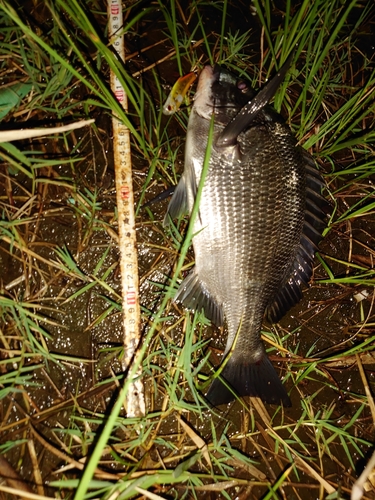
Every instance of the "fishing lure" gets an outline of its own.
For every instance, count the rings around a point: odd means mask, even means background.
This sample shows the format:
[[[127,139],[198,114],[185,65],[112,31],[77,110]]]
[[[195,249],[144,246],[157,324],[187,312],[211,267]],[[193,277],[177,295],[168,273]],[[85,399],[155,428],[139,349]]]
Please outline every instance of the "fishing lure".
[[[182,103],[190,87],[196,79],[197,77],[196,73],[191,72],[186,75],[179,78],[174,85],[163,107],[163,114],[168,115],[172,115],[178,110]]]

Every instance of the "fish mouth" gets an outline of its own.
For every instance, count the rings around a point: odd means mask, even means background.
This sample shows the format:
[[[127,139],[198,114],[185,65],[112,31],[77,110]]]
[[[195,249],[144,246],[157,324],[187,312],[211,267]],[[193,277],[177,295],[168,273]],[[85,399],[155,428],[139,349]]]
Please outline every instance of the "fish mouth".
[[[205,66],[201,72],[199,78],[196,92],[194,100],[194,108],[193,108],[198,115],[208,120],[212,114],[212,110],[214,105],[214,97],[212,93],[212,87],[218,76],[214,71],[214,67],[210,66]]]
[[[218,77],[217,71],[215,75],[215,67],[209,66],[205,66],[201,72],[199,78],[195,97],[195,101],[199,103],[200,99],[207,99],[211,94],[211,89],[212,85]],[[217,66],[219,65],[214,65]]]
[[[218,64],[212,66],[205,66],[201,72],[199,77],[195,100],[194,109],[197,114],[203,118],[208,119],[214,114],[216,122],[225,126],[241,109],[248,101],[249,97],[246,92],[247,88],[246,84],[237,78],[227,70]]]
[[[229,104],[230,98],[228,100],[228,87],[236,88],[236,80],[234,76],[218,64],[213,65],[215,66],[205,66],[201,72],[199,77],[195,100],[200,104],[200,100],[204,98],[207,104],[214,105],[218,99]]]

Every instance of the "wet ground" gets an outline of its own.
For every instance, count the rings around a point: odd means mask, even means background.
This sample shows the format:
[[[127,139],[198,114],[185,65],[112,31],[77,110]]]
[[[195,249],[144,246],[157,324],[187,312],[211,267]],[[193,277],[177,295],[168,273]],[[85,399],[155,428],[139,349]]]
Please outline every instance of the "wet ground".
[[[120,305],[121,290],[118,266],[119,253],[116,237],[116,207],[109,118],[99,109],[94,111],[98,131],[88,129],[70,135],[67,141],[32,140],[23,146],[41,152],[45,158],[67,158],[73,150],[81,161],[37,169],[34,182],[21,172],[12,172],[4,159],[0,168],[0,205],[5,221],[21,221],[17,228],[18,239],[8,236],[4,225],[0,253],[0,275],[3,297],[35,305],[46,321],[17,313],[22,328],[8,311],[3,317],[1,359],[9,361],[21,353],[28,353],[21,362],[30,366],[30,379],[15,381],[14,388],[22,385],[28,392],[9,391],[2,400],[0,442],[25,440],[5,456],[24,481],[35,483],[33,456],[37,457],[44,485],[55,479],[55,473],[77,450],[77,459],[85,446],[81,443],[97,424],[84,423],[79,416],[105,414],[111,406],[116,389],[115,374],[122,372],[118,357],[121,351],[122,333]],[[286,385],[291,391],[293,407],[277,414],[272,423],[286,440],[292,440],[286,426],[302,418],[301,400],[308,399],[316,392],[314,418],[319,419],[329,412],[331,421],[343,427],[353,419],[353,443],[347,443],[355,467],[361,468],[371,449],[368,443],[373,441],[372,417],[369,407],[358,413],[364,391],[355,356],[340,361],[339,353],[373,336],[373,286],[371,281],[359,286],[343,283],[327,284],[327,271],[317,258],[311,287],[304,291],[304,299],[277,325],[263,325],[267,338],[284,339],[287,355],[271,352],[271,359],[283,375],[296,372],[306,358],[333,358],[321,364],[300,382],[286,376]],[[159,147],[154,176],[144,189],[150,166],[135,148],[133,154],[134,189],[137,206],[137,234],[143,328],[147,329],[151,315],[159,306],[161,288],[171,275],[176,256],[171,237],[161,226],[168,200],[145,209],[140,206],[168,187],[182,170],[186,115],[183,109],[180,117],[165,118],[162,127],[168,127],[171,150],[176,151],[173,167],[166,145]],[[232,462],[237,477],[275,480],[288,463],[285,452],[275,453],[263,421],[256,413],[248,413],[236,402],[222,412],[189,417],[191,423],[207,443],[212,440],[211,414],[219,435],[225,431],[234,448],[256,461],[255,470]],[[335,277],[351,275],[353,270],[347,263],[355,263],[364,271],[373,269],[375,223],[372,210],[365,216],[334,224],[320,247],[321,255]],[[179,74],[174,59],[158,63],[172,48],[161,31],[163,16],[157,9],[126,36],[127,51],[136,54],[127,61],[127,70],[133,74],[153,64],[166,96]],[[147,400],[150,411],[160,410],[164,400],[162,383],[157,394],[159,375],[164,373],[165,357],[156,355],[162,342],[181,347],[184,342],[183,310],[177,304],[168,307],[168,321],[152,343],[145,378]],[[321,458],[312,424],[305,423],[305,428],[296,439],[295,448],[322,463],[324,478],[342,486],[346,495],[356,473],[342,449],[344,443],[333,433],[321,438],[330,440],[330,453]],[[172,411],[158,427],[159,443],[152,446],[144,468],[151,467],[162,457],[170,467],[179,464],[178,453],[172,456],[165,440],[178,449],[178,421]],[[253,29],[252,43],[247,49],[255,66],[259,62],[260,29],[250,10],[242,3],[239,11],[229,11],[230,24],[240,31]],[[354,203],[373,191],[374,175],[357,182],[339,192],[335,220]],[[318,483],[306,472],[300,472],[284,493],[284,498],[322,499]],[[197,339],[211,340],[212,361],[218,364],[225,341],[225,332],[210,326],[197,330]],[[231,498],[260,498],[265,492],[264,486],[239,486],[228,491]],[[332,192],[348,184],[348,177],[341,180],[330,176],[331,166],[322,162],[321,166]],[[374,380],[373,345],[361,359],[371,387]],[[143,73],[142,79],[160,107],[152,70]],[[220,31],[220,18],[206,6],[201,12],[212,25],[212,31]],[[59,250],[74,258],[77,267],[62,271]],[[120,428],[115,432],[118,442],[129,440],[129,430]],[[219,491],[206,491],[199,498],[224,498]],[[184,490],[176,488],[167,493],[173,498],[183,498]],[[50,352],[49,360],[33,354],[36,350]],[[37,449],[34,456],[29,447],[31,435]],[[185,73],[191,70],[187,56],[183,60]],[[202,64],[207,62],[203,43],[200,54]],[[166,40],[150,50],[141,50],[161,40]],[[186,27],[187,33],[194,25],[194,15]],[[196,365],[203,354],[205,350],[198,350]],[[357,293],[362,293],[364,300],[356,301]],[[201,470],[203,466],[197,463],[191,469]],[[162,367],[160,371],[153,368],[159,361]],[[181,4],[180,17],[187,9]],[[299,440],[306,442],[307,453]]]

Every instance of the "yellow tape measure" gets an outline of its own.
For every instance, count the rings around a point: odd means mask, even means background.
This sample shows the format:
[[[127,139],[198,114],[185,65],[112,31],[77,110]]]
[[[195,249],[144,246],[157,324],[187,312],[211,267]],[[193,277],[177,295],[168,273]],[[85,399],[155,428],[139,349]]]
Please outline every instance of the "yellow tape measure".
[[[140,340],[140,315],[138,265],[136,242],[135,220],[131,158],[130,135],[129,129],[115,117],[113,117],[113,143],[119,230],[120,264],[122,287],[122,298],[124,337],[123,341],[124,347],[124,353],[123,366],[124,370],[128,370]],[[120,0],[109,0],[108,9],[110,41],[121,58],[125,59],[124,39],[121,32],[123,25],[122,6]],[[140,371],[130,386],[126,401],[127,416],[139,416],[145,414],[144,390]],[[111,88],[120,103],[127,112],[128,109],[127,94],[115,74],[111,70]]]

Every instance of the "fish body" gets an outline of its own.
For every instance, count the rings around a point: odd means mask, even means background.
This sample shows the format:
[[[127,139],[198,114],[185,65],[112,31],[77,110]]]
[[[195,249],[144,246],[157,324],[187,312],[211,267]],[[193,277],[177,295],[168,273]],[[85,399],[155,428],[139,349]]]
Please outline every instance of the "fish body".
[[[207,399],[215,406],[234,400],[233,391],[241,396],[249,395],[261,397],[265,402],[290,405],[290,399],[267,355],[261,337],[261,328],[265,314],[272,323],[278,321],[302,296],[300,285],[311,278],[313,257],[325,225],[324,200],[321,195],[322,181],[311,157],[301,148],[297,147],[295,138],[279,114],[265,104],[275,91],[275,84],[270,82],[271,93],[254,112],[254,91],[218,65],[202,69],[188,124],[184,172],[169,205],[167,217],[174,218],[185,212],[191,212],[201,177],[212,115],[214,115],[213,144],[207,173],[204,181],[198,214],[195,218],[193,244],[195,256],[195,267],[181,284],[175,299],[191,309],[203,309],[206,316],[219,326],[226,320],[228,333],[222,377],[226,384],[215,378],[208,392]],[[249,108],[253,114],[249,120],[245,116]]]

